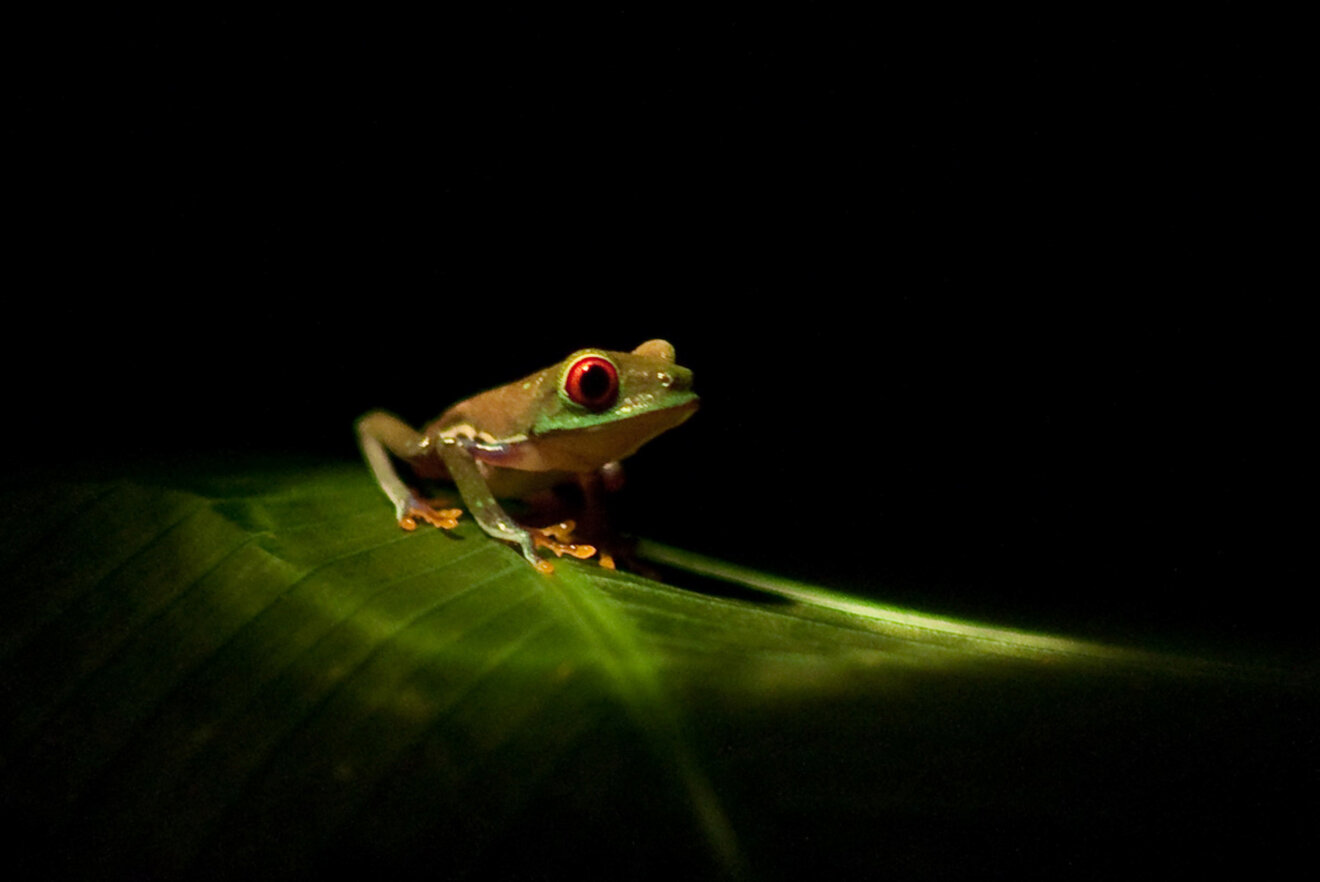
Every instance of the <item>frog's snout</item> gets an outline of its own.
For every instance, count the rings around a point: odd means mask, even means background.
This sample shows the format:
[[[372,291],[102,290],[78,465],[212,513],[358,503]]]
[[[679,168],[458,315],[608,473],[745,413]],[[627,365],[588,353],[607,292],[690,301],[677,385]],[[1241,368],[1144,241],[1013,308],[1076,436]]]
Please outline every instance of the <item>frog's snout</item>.
[[[690,391],[693,383],[693,376],[691,370],[676,365],[672,365],[660,374],[660,380],[663,386],[670,391],[683,392]]]

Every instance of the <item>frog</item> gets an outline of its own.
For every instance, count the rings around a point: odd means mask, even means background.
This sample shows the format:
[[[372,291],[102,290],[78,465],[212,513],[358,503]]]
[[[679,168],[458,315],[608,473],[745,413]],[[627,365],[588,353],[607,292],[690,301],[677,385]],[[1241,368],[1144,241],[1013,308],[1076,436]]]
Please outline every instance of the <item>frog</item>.
[[[580,348],[555,365],[454,404],[419,431],[391,412],[375,409],[356,420],[355,428],[361,452],[381,490],[393,505],[398,526],[407,531],[416,531],[419,521],[447,531],[456,528],[462,509],[440,507],[407,484],[394,465],[394,457],[407,464],[417,477],[451,481],[479,527],[490,537],[517,545],[526,561],[542,574],[554,573],[554,566],[538,554],[537,547],[583,559],[596,555],[595,546],[572,542],[572,521],[534,529],[517,523],[500,504],[499,499],[524,499],[563,483],[618,485],[621,462],[655,437],[685,422],[698,408],[699,398],[692,390],[692,371],[677,364],[674,346],[664,339],[651,339],[627,352]],[[613,566],[602,552],[601,564]]]

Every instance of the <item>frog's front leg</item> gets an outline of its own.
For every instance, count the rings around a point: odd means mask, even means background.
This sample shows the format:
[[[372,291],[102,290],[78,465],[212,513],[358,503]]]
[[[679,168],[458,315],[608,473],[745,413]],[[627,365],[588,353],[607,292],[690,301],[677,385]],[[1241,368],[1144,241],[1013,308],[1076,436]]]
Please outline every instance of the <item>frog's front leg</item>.
[[[491,537],[517,543],[526,559],[542,573],[553,573],[553,566],[535,553],[536,542],[531,532],[517,524],[500,506],[491,491],[472,452],[464,438],[447,437],[439,439],[436,448],[461,495],[480,527]]]
[[[394,505],[398,522],[405,530],[414,530],[418,518],[442,529],[453,529],[461,513],[460,509],[437,509],[421,498],[403,482],[391,462],[389,452],[405,460],[416,461],[432,453],[424,435],[393,415],[383,411],[374,411],[359,419],[356,426],[360,446],[378,484]]]

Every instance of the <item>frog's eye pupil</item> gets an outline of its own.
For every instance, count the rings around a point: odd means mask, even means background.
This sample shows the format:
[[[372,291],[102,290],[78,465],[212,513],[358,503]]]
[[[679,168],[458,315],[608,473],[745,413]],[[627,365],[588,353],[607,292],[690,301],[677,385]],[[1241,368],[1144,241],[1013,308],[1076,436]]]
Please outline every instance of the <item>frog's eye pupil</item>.
[[[611,379],[606,369],[598,365],[592,365],[582,374],[580,386],[584,397],[590,400],[598,400],[607,395],[611,384]]]
[[[600,356],[585,356],[572,364],[567,373],[564,384],[565,392],[571,400],[592,410],[601,411],[610,407],[618,396],[618,376],[616,367],[607,359]]]

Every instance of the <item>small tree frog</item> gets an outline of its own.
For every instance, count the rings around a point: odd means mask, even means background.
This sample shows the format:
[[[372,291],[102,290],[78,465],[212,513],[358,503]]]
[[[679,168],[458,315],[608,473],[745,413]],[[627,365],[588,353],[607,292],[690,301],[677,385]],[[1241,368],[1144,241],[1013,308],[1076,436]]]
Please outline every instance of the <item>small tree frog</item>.
[[[574,352],[563,361],[520,380],[457,403],[419,431],[388,412],[373,410],[355,423],[360,447],[381,489],[392,502],[401,528],[414,530],[419,519],[446,530],[455,526],[461,510],[435,508],[402,481],[389,454],[407,462],[419,477],[452,480],[479,526],[492,537],[516,543],[528,561],[545,574],[554,568],[534,552],[537,545],[587,558],[595,548],[567,544],[563,529],[529,530],[519,525],[498,505],[497,498],[520,498],[558,484],[617,469],[618,461],[634,453],[646,442],[691,417],[698,405],[689,370],[676,364],[674,347],[665,340],[650,340],[629,353],[589,349]]]

